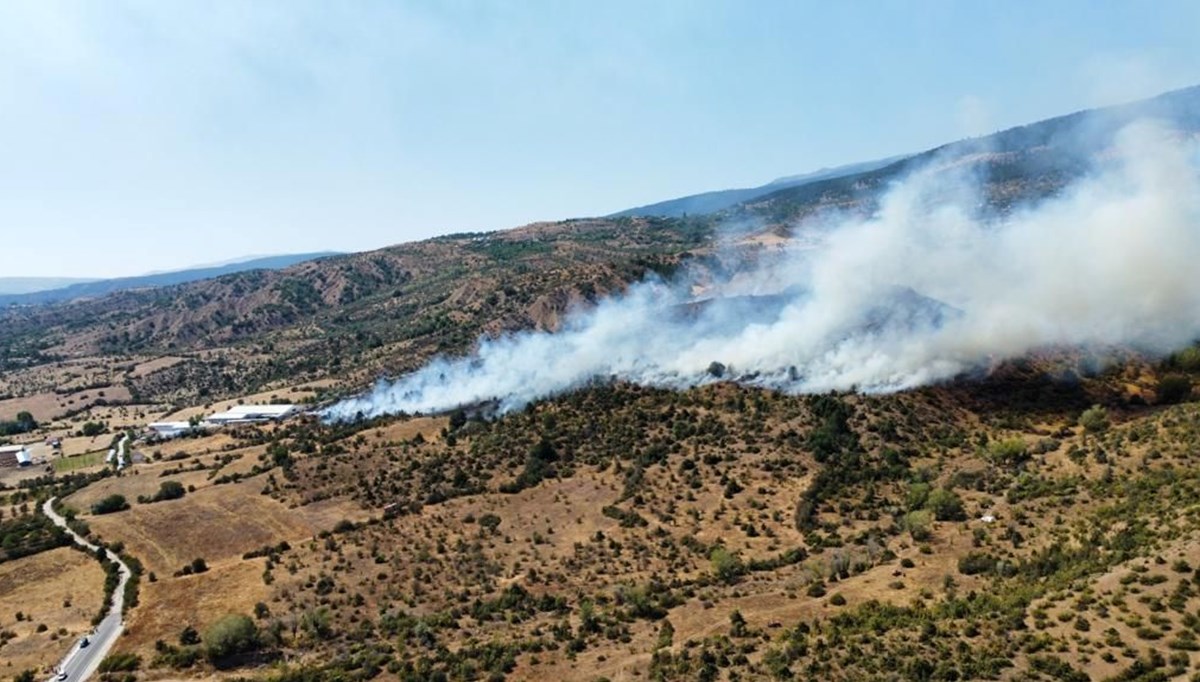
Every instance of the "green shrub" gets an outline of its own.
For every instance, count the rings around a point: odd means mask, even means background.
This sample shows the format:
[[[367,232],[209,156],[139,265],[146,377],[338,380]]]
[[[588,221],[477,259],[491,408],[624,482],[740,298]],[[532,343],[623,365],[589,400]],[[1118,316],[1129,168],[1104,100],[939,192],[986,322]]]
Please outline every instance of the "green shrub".
[[[1105,431],[1109,425],[1108,415],[1106,409],[1099,405],[1096,405],[1083,412],[1079,418],[1079,423],[1088,434],[1096,434]]]
[[[92,505],[91,510],[93,514],[100,515],[126,510],[130,508],[126,499],[123,495],[117,494],[113,494],[104,498]]]
[[[713,571],[720,580],[727,583],[733,582],[736,578],[742,574],[744,568],[741,559],[735,554],[722,547],[717,547],[710,553],[710,560],[712,565]]]
[[[121,653],[112,653],[105,657],[100,663],[98,669],[99,673],[126,672],[130,672],[138,670],[141,666],[142,660],[140,656],[134,653],[128,652]]]
[[[992,461],[1001,466],[1014,467],[1025,462],[1029,457],[1028,449],[1024,441],[1019,438],[1010,438],[991,442],[988,446],[987,453]]]
[[[986,553],[972,551],[958,560],[958,571],[964,575],[973,575],[990,573],[995,569],[997,562],[996,558]]]
[[[1158,402],[1164,404],[1173,404],[1189,399],[1192,391],[1191,379],[1187,376],[1182,374],[1170,374],[1163,377],[1159,382],[1156,391]]]
[[[217,660],[231,656],[256,650],[260,646],[259,634],[256,626],[249,616],[241,614],[229,614],[216,621],[205,630],[203,640],[205,651],[210,660]]]
[[[937,521],[962,521],[966,519],[966,515],[961,498],[954,492],[945,488],[939,488],[930,493],[925,503],[925,508],[932,512]]]

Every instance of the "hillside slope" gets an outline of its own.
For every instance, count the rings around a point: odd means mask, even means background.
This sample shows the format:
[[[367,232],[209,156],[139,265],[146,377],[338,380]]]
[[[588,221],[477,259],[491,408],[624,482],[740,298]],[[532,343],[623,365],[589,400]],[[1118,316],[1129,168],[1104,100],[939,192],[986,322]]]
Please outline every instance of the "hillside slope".
[[[859,174],[887,166],[904,158],[899,156],[875,161],[856,163],[777,179],[760,187],[712,191],[678,198],[629,209],[612,214],[607,217],[635,217],[642,216],[683,217],[689,215],[703,215],[717,212],[774,192],[823,180]]]
[[[878,208],[878,200],[888,186],[917,170],[939,169],[947,176],[974,178],[990,211],[1006,212],[1016,206],[1052,195],[1088,171],[1110,146],[1117,132],[1134,121],[1145,119],[1162,121],[1182,134],[1192,136],[1200,133],[1200,85],[1124,105],[1083,111],[1005,130],[988,136],[949,143],[874,170],[806,183],[752,198],[726,210],[725,218],[738,219],[754,218],[776,224],[792,225],[809,217],[831,210],[868,214]]]

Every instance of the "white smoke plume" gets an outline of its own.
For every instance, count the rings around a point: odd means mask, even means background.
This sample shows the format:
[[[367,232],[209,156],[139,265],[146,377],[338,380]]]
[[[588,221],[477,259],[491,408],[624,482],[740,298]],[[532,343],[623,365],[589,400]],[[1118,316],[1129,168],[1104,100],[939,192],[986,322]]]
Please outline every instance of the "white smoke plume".
[[[597,380],[620,379],[644,384],[683,388],[723,378],[798,392],[854,389],[872,392],[894,391],[938,381],[1046,346],[1125,345],[1163,354],[1200,336],[1200,182],[1191,141],[1144,121],[1121,131],[1094,171],[1055,196],[997,219],[977,218],[982,201],[978,186],[941,168],[917,172],[890,189],[872,218],[847,220],[822,230],[818,243],[788,247],[781,256],[719,282],[704,281],[706,304],[693,305],[695,281],[645,281],[587,311],[576,312],[556,333],[532,332],[481,340],[473,356],[438,360],[410,375],[377,384],[372,391],[327,408],[325,418],[336,420],[401,412],[435,412],[492,400],[504,412]]]

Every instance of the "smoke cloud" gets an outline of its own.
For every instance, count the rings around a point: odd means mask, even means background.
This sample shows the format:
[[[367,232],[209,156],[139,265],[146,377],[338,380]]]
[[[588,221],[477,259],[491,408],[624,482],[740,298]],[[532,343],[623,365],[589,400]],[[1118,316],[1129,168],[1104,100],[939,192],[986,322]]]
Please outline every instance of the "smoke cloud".
[[[1053,197],[998,217],[988,217],[978,182],[937,162],[891,187],[872,217],[835,220],[767,257],[720,276],[695,268],[674,281],[646,280],[586,311],[576,311],[556,333],[530,332],[483,340],[469,358],[439,358],[420,370],[326,409],[324,417],[335,420],[402,412],[434,412],[493,400],[502,413],[597,380],[620,379],[648,385],[683,388],[722,379],[798,392],[856,389],[867,392],[896,391],[940,381],[1046,346],[1124,345],[1155,353],[1166,353],[1200,336],[1200,292],[1194,267],[1200,260],[1200,189],[1194,144],[1153,123],[1140,122],[1121,130],[1092,172]]]

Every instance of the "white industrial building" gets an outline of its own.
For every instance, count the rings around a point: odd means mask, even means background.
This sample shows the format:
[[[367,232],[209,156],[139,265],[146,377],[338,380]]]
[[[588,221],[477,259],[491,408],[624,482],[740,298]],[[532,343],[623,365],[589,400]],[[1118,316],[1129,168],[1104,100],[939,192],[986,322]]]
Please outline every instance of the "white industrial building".
[[[26,445],[9,445],[7,446],[0,446],[0,467],[30,466],[32,462],[32,457]]]
[[[150,423],[147,428],[152,436],[162,439],[171,439],[185,434],[195,429],[190,422],[184,421],[176,421],[174,422],[160,422]]]
[[[272,421],[281,421],[299,413],[300,407],[293,404],[274,404],[272,405],[239,405],[222,412],[211,415],[204,420],[205,424],[218,425],[216,426],[258,423]]]

